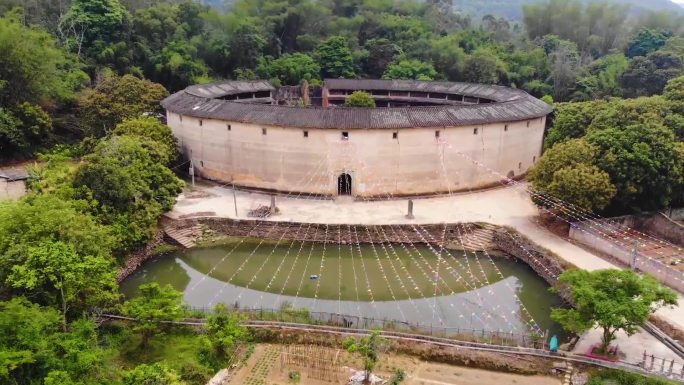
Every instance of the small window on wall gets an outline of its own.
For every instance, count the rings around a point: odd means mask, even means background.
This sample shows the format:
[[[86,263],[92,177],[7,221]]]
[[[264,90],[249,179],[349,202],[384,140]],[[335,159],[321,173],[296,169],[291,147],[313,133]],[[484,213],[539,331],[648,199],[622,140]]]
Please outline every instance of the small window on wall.
[[[229,124],[227,124],[227,130],[230,131],[231,131],[231,125]]]
[[[530,121],[527,121],[526,123],[528,128],[530,125]]]
[[[266,128],[262,128],[262,135],[267,135],[267,130]]]
[[[394,139],[398,139],[398,132],[393,132],[392,137]]]
[[[522,169],[522,164],[520,161],[518,167],[520,169]]]
[[[202,126],[203,124],[203,120],[200,119],[199,122],[199,126]]]
[[[508,126],[507,123],[504,127],[504,131],[508,131]]]
[[[179,114],[179,119],[181,123],[183,120],[183,116]]]
[[[349,138],[349,133],[347,132],[342,132],[341,135],[341,139],[344,140],[348,140]]]
[[[536,163],[536,156],[533,156],[533,163]]]
[[[200,161],[201,168],[202,167],[204,167],[203,161]]]
[[[309,134],[309,132],[305,130],[304,132],[303,130],[303,136],[306,138],[308,138]]]
[[[440,132],[441,131],[437,130],[435,132],[435,138],[438,138],[436,139],[440,138]]]
[[[478,134],[478,128],[474,128],[473,130],[473,134],[476,135]]]

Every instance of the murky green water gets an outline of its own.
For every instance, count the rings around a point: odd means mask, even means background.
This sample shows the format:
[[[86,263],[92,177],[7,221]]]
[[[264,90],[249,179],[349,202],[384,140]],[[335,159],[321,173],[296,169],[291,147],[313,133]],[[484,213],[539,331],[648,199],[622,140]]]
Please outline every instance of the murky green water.
[[[425,245],[398,244],[347,245],[293,242],[274,243],[245,240],[217,247],[193,249],[174,253],[149,262],[122,284],[122,291],[129,296],[134,295],[139,284],[153,281],[171,285],[185,294],[185,301],[192,306],[209,307],[219,302],[249,307],[277,308],[286,302],[315,311],[323,311],[419,322],[435,322],[463,327],[509,330],[523,329],[532,321],[544,329],[559,332],[558,327],[549,318],[550,307],[561,306],[561,300],[548,292],[548,285],[525,264],[512,258],[496,257],[480,253],[465,253],[435,249]]]

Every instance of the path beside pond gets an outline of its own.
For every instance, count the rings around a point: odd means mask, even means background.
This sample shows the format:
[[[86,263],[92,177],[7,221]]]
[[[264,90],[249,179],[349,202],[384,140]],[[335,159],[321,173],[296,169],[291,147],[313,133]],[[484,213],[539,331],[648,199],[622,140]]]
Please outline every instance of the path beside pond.
[[[377,225],[382,224],[426,224],[464,222],[485,222],[513,227],[538,245],[548,249],[579,268],[590,270],[620,267],[582,248],[555,234],[538,224],[539,210],[532,202],[526,190],[527,184],[520,184],[478,192],[414,199],[414,220],[406,219],[407,199],[392,199],[378,201],[328,200],[313,199],[307,196],[295,194],[276,196],[276,204],[281,213],[268,219],[272,221],[304,222],[312,223]],[[175,207],[167,216],[177,219],[185,217],[206,216],[246,219],[248,212],[261,206],[270,206],[271,196],[267,194],[239,190],[234,193],[230,188],[219,186],[208,186],[180,196]],[[626,336],[619,337],[616,343],[628,351],[628,357],[640,358],[645,350],[659,353],[668,357],[672,352],[653,336],[642,331],[629,342]],[[671,324],[684,331],[684,297],[680,292],[679,297],[680,306],[670,309],[660,309],[657,314]],[[594,339],[591,331],[585,336]],[[639,340],[638,344],[630,343]]]

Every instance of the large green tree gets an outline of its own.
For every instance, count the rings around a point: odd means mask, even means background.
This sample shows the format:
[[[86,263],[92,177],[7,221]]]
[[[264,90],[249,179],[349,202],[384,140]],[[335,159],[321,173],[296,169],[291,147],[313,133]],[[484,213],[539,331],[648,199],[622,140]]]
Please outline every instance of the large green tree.
[[[573,100],[592,100],[622,95],[623,91],[620,85],[620,79],[629,66],[629,61],[623,54],[611,54],[603,57],[593,62],[586,71],[584,75],[579,78],[577,82],[576,90],[572,97]]]
[[[90,256],[98,258],[106,258],[110,257],[114,241],[109,233],[108,229],[100,225],[90,216],[74,208],[71,202],[65,201],[51,195],[38,195],[16,202],[0,202],[0,281],[6,282],[14,266],[23,266],[30,257],[31,248],[43,242],[60,242],[71,245],[75,253],[81,256]],[[9,290],[10,285],[0,285],[3,291]],[[53,299],[56,293],[52,292]]]
[[[44,308],[30,302],[25,297],[16,297],[8,301],[0,303],[0,382],[6,384],[84,385],[94,383],[99,383],[104,379],[113,377],[112,368],[104,366],[106,352],[99,344],[96,323],[86,319],[80,319],[70,324],[68,332],[63,332],[61,326],[61,316],[57,310],[50,308]]]
[[[0,108],[0,153],[0,157],[16,154],[29,154],[43,145],[47,144],[47,139],[52,130],[53,122],[47,112],[37,105],[31,104],[27,102],[22,102],[8,109]]]
[[[558,278],[558,290],[568,289],[574,307],[552,309],[551,318],[562,325],[565,330],[575,333],[580,333],[596,326],[603,330],[599,351],[605,354],[616,333],[621,329],[629,335],[636,333],[639,327],[644,325],[652,313],[662,306],[677,305],[677,294],[669,289],[664,287],[652,277],[646,275],[642,276],[628,270],[609,269],[592,271],[573,269],[565,272]]]
[[[86,255],[78,253],[75,246],[61,241],[42,241],[28,247],[26,260],[21,264],[14,265],[7,279],[7,283],[13,287],[21,289],[33,297],[49,298],[49,303],[57,305],[62,314],[64,332],[66,332],[69,317],[79,316],[94,306],[106,307],[111,305],[118,299],[116,277],[116,270],[113,265],[113,259],[109,257]]]
[[[583,137],[595,117],[605,108],[606,101],[593,101],[589,102],[555,103],[554,105],[555,110],[553,124],[548,133],[544,143],[545,149],[549,149],[556,144],[570,139]]]
[[[153,158],[154,161],[168,166],[176,159],[177,151],[177,142],[176,138],[171,131],[170,127],[162,123],[156,117],[139,117],[130,119],[118,124],[111,134],[115,136],[121,136],[136,137],[140,139],[140,144],[144,146]]]
[[[411,80],[432,80],[438,75],[432,64],[423,62],[416,60],[401,60],[403,61],[390,65],[384,74],[382,79]]]
[[[45,31],[35,28],[30,28],[22,25],[20,15],[13,14],[0,18],[0,107],[10,106],[23,102],[28,102],[48,107],[53,107],[63,102],[67,102],[73,99],[75,90],[84,85],[88,78],[79,68],[76,62],[66,53],[58,47],[54,38]]]
[[[105,48],[120,41],[127,26],[130,21],[130,15],[124,6],[117,0],[72,0],[70,9],[61,21],[62,29],[70,32],[67,36],[65,44],[74,52],[80,55],[84,54],[94,59]]]
[[[76,172],[73,182],[78,197],[89,202],[91,211],[104,223],[112,227],[117,238],[119,249],[123,250],[140,245],[149,239],[153,234],[158,218],[162,213],[171,209],[177,195],[181,191],[183,184],[162,161],[161,151],[155,157],[148,149],[153,143],[143,145],[146,141],[137,136],[114,136],[99,144],[93,153],[86,157],[84,162]]]
[[[624,91],[624,95],[629,97],[654,95],[662,92],[668,81],[681,75],[684,71],[683,58],[684,52],[678,52],[668,49],[663,49],[653,52],[644,57],[639,56],[632,59],[627,70],[623,74],[620,79]]]
[[[565,167],[560,169],[554,173],[551,183],[545,188],[545,192],[554,197],[573,204],[575,206],[589,212],[595,212],[603,210],[611,201],[616,193],[616,188],[611,182],[609,175],[594,165],[584,164],[580,164],[573,167]]]
[[[169,94],[164,87],[146,80],[137,78],[131,75],[117,76],[109,73],[95,88],[84,91],[79,100],[80,109],[86,126],[85,130],[87,134],[97,137],[101,137],[108,133],[119,123],[127,119],[135,118],[146,112],[159,112],[161,108],[159,102]]]
[[[39,366],[47,358],[51,357],[51,340],[47,337],[57,332],[61,323],[60,313],[52,309],[41,309],[37,304],[32,304],[23,297],[16,297],[9,301],[0,303],[0,378],[4,384],[21,383],[28,380],[40,381],[47,371]]]
[[[628,44],[627,49],[627,55],[629,58],[633,58],[637,56],[645,56],[663,47],[669,37],[667,33],[661,30],[656,30],[643,28],[633,35]]]
[[[315,57],[321,68],[321,74],[323,78],[353,78],[355,75],[354,63],[351,51],[348,46],[347,40],[341,36],[334,36],[325,41],[316,48]]]
[[[670,205],[682,181],[684,163],[680,157],[672,130],[658,123],[632,124],[623,128],[609,128],[592,131],[587,136],[585,140],[598,148],[596,164],[610,176],[617,189],[614,204],[617,211],[636,210],[657,210]]]
[[[401,48],[392,42],[386,39],[372,39],[367,41],[364,48],[367,50],[367,56],[364,56],[362,63],[363,72],[370,78],[380,78],[388,68],[388,66],[399,58],[402,52]]]
[[[156,334],[162,333],[162,326],[161,321],[178,321],[182,319],[184,314],[184,305],[182,305],[182,293],[174,289],[169,285],[162,287],[155,283],[140,285],[138,296],[127,301],[122,307],[122,313],[126,316],[134,318],[138,321],[133,322],[133,330],[139,332],[142,336],[141,343],[143,348],[148,347],[150,338]]]
[[[609,205],[616,193],[616,187],[612,184],[609,174],[595,166],[598,148],[589,144],[584,139],[572,139],[556,144],[545,152],[531,171],[530,179],[535,190],[541,193],[550,195],[554,198],[570,203],[577,207],[590,212],[600,211]],[[550,205],[542,199],[536,198],[537,203],[544,205]]]
[[[469,82],[487,84],[498,84],[507,80],[507,72],[504,63],[494,54],[486,50],[478,50],[467,58],[463,65],[463,79]]]
[[[257,73],[263,78],[274,79],[283,85],[298,85],[302,80],[306,80],[310,83],[315,83],[320,80],[320,67],[311,56],[301,53],[285,54],[277,59],[267,57],[262,59],[257,69]]]

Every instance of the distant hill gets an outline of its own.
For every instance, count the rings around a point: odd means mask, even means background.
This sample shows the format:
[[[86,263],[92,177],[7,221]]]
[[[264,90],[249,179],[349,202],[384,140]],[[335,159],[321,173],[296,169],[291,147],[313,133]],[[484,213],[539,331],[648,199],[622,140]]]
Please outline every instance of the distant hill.
[[[473,21],[479,21],[484,15],[491,14],[499,17],[502,16],[513,21],[521,21],[523,16],[522,10],[522,6],[526,4],[532,4],[540,2],[545,0],[453,0],[454,9],[461,12],[469,14],[473,17]],[[607,0],[605,1],[622,4],[630,4],[632,14],[638,14],[645,11],[668,11],[681,13],[684,12],[683,4],[677,4],[669,0]]]

